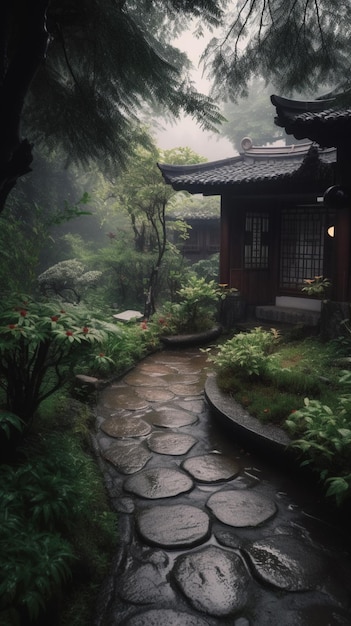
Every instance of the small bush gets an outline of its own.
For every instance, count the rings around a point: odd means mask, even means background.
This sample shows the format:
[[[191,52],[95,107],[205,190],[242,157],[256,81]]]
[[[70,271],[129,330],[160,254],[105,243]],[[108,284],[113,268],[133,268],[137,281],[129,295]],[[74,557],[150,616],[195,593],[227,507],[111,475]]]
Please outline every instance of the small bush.
[[[339,395],[337,408],[333,409],[318,400],[311,400],[305,397],[304,408],[293,413],[286,422],[286,426],[290,429],[292,435],[299,438],[294,440],[292,446],[300,452],[303,459],[302,465],[311,465],[320,475],[321,480],[327,488],[326,495],[335,497],[338,505],[351,496],[351,483],[350,464],[351,426],[350,422],[351,406],[351,394]]]
[[[270,354],[279,338],[278,332],[274,329],[270,331],[265,331],[261,327],[257,327],[249,332],[237,334],[231,339],[219,346],[217,354],[211,359],[219,369],[227,369],[242,376],[255,377],[262,376],[267,370],[270,359]]]

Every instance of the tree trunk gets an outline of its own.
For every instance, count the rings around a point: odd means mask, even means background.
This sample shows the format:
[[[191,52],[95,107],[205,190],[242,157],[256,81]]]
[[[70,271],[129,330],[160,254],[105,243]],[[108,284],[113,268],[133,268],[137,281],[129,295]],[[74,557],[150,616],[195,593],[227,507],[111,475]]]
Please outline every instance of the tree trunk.
[[[4,208],[7,197],[19,177],[31,171],[30,166],[32,159],[32,147],[28,140],[20,137],[21,120],[25,99],[32,80],[39,66],[45,57],[48,41],[48,34],[46,28],[46,11],[50,0],[14,0],[10,2],[3,2],[0,11],[0,52],[1,56],[0,96],[0,212]]]

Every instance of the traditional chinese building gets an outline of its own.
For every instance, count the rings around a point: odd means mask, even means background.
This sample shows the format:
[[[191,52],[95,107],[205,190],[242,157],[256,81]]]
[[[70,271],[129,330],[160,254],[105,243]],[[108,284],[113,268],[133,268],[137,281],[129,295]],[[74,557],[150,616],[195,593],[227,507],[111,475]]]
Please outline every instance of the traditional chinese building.
[[[239,156],[214,162],[185,166],[159,164],[164,180],[176,190],[185,190],[193,194],[221,195],[220,246],[220,281],[238,289],[246,305],[247,310],[259,310],[261,317],[265,317],[268,310],[272,313],[272,309],[286,314],[285,321],[296,321],[296,315],[289,318],[288,309],[293,308],[293,315],[299,311],[306,311],[310,318],[308,323],[315,323],[319,316],[320,302],[304,297],[301,291],[305,280],[322,275],[330,278],[333,284],[337,267],[335,263],[335,209],[323,203],[325,190],[336,183],[336,151],[334,147],[321,148],[311,142],[284,147],[255,147],[249,138],[242,140],[242,151]],[[345,293],[337,293],[336,297],[344,298]]]

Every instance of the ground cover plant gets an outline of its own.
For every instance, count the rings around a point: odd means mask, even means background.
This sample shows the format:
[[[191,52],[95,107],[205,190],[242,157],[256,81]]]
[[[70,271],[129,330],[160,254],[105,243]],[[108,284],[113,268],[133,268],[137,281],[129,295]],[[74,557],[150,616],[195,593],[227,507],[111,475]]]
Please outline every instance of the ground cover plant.
[[[317,337],[310,337],[300,340],[282,339],[274,329],[268,331],[261,328],[256,328],[250,332],[237,334],[219,346],[215,355],[211,357],[217,368],[219,386],[229,393],[251,413],[263,422],[275,423],[288,430],[302,465],[308,465],[318,473],[328,496],[332,496],[339,504],[351,497],[351,464],[350,460],[351,428],[351,414],[350,373],[341,369],[349,360],[341,358],[340,345],[345,353],[350,348],[345,341],[323,342]]]
[[[100,472],[91,452],[87,436],[92,424],[92,413],[87,406],[74,401],[61,391],[44,402],[32,430],[17,455],[15,463],[0,465],[0,541],[1,545],[0,568],[0,622],[5,626],[23,626],[29,623],[50,623],[56,626],[82,626],[91,622],[97,591],[107,573],[110,562],[111,548],[117,540],[117,516],[111,512]]]

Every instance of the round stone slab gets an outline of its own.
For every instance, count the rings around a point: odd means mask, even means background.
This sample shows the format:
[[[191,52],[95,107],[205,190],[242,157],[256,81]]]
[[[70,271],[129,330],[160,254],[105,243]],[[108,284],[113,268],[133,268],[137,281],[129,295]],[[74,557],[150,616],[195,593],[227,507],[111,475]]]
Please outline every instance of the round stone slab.
[[[125,626],[201,626],[208,626],[209,622],[199,617],[182,612],[169,609],[153,609],[133,616],[125,622],[124,621]]]
[[[218,520],[228,525],[235,527],[256,527],[269,519],[276,514],[277,510],[276,504],[271,500],[252,490],[225,490],[214,493],[207,502],[208,508],[212,511]]]
[[[225,616],[241,610],[245,607],[248,597],[248,587],[250,579],[242,559],[237,554],[227,552],[215,546],[211,546],[200,551],[180,556],[176,560],[172,573],[178,585],[193,607],[202,612],[215,616]]]
[[[173,497],[183,493],[189,492],[193,487],[193,482],[190,477],[176,469],[164,468],[153,468],[142,471],[126,480],[123,487],[127,491],[148,499],[153,499]]]
[[[170,385],[169,389],[175,394],[181,396],[194,396],[198,395],[203,392],[204,386],[200,382],[196,384],[178,384]]]
[[[169,407],[164,407],[160,410],[150,412],[147,416],[148,419],[153,425],[165,428],[176,428],[193,424],[198,420],[197,416],[191,413]]]
[[[137,396],[134,388],[125,386],[126,387],[109,387],[101,394],[101,402],[104,407],[111,409],[118,409],[123,408],[131,410],[141,410],[147,408],[148,404],[145,400]]]
[[[163,402],[171,400],[174,398],[174,394],[170,390],[158,387],[153,388],[143,388],[139,390],[136,390],[136,394],[145,400],[152,402]]]
[[[240,469],[237,463],[228,457],[218,454],[207,454],[186,459],[182,464],[182,467],[195,479],[202,482],[217,482],[231,479],[239,474]]]
[[[137,437],[148,435],[151,431],[151,426],[142,419],[134,417],[110,417],[103,421],[101,425],[101,428],[104,432],[112,437],[120,438]]]
[[[142,469],[151,457],[151,454],[145,445],[134,441],[122,440],[112,444],[108,449],[106,449],[103,453],[104,458],[110,462],[120,471],[125,474],[132,474]]]
[[[177,504],[166,506],[154,506],[141,512],[137,517],[137,527],[140,534],[147,543],[161,547],[172,549],[184,549],[196,546],[202,543],[208,539],[210,535],[210,522],[208,514],[195,506]]]
[[[171,367],[155,362],[151,362],[147,360],[138,365],[136,368],[136,371],[140,371],[145,373],[150,376],[157,377],[163,376],[169,374],[174,373],[174,371]]]
[[[195,444],[197,441],[196,437],[183,433],[165,432],[153,432],[148,439],[148,445],[151,450],[159,454],[172,455],[174,456],[186,454]]]
[[[146,387],[150,386],[155,387],[163,387],[167,384],[165,380],[161,377],[151,376],[145,373],[139,373],[134,370],[134,371],[126,375],[123,380],[127,383],[132,386],[139,387]]]
[[[318,552],[302,541],[290,536],[278,535],[246,545],[244,551],[249,559],[255,575],[261,580],[280,589],[291,591],[304,591],[314,589],[322,584],[327,574],[327,565]]]

